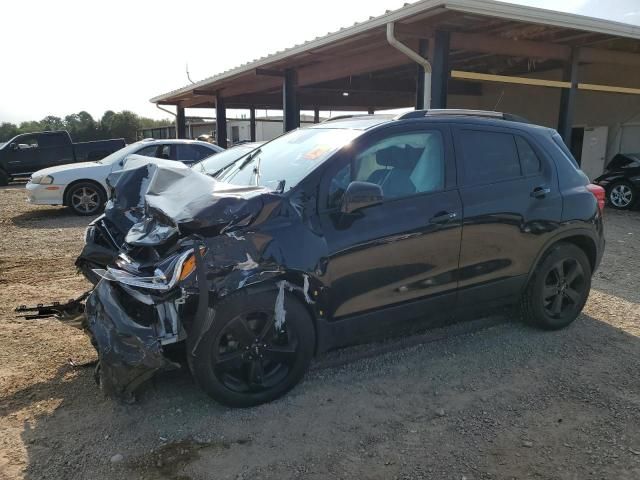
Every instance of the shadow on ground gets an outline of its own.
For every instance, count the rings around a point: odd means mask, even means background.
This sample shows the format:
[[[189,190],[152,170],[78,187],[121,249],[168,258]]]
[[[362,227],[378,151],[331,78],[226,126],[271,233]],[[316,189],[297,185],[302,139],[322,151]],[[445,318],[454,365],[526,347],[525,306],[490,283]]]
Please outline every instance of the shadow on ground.
[[[557,332],[541,332],[516,323],[503,323],[485,330],[359,360],[336,368],[318,368],[282,400],[250,409],[234,410],[220,406],[202,394],[185,371],[171,372],[158,377],[142,394],[137,405],[121,405],[102,397],[93,381],[92,370],[62,366],[54,379],[19,391],[0,402],[0,415],[8,416],[26,402],[61,401],[53,413],[39,415],[23,427],[22,439],[28,454],[27,478],[128,478],[177,479],[224,478],[388,478],[482,478],[539,476],[543,478],[638,478],[640,471],[640,441],[640,339],[584,314],[570,328]],[[113,455],[122,455],[122,461],[111,462]]]
[[[34,228],[53,229],[77,228],[88,225],[95,217],[89,216],[79,216],[74,214],[70,208],[66,207],[46,207],[35,210],[30,210],[12,217],[11,221],[16,227],[32,229]]]

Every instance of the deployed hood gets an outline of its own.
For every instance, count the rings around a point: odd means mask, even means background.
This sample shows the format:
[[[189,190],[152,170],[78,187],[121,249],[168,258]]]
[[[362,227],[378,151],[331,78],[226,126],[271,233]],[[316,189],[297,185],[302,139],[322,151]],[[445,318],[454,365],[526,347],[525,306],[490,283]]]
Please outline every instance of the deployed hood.
[[[166,242],[175,236],[193,233],[206,229],[216,229],[226,231],[234,227],[247,225],[257,216],[270,199],[281,197],[265,187],[255,186],[237,186],[216,181],[212,178],[175,162],[165,161],[150,163],[144,157],[127,159],[125,168],[111,174],[107,181],[113,190],[112,199],[107,206],[107,216],[124,215],[131,220],[132,225],[125,239],[126,243],[134,246],[157,245]]]

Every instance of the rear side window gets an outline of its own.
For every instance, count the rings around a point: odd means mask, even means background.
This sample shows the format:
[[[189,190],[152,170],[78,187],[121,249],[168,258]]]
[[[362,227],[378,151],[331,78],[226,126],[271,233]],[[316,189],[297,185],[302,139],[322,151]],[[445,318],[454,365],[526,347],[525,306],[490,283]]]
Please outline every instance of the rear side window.
[[[39,146],[42,148],[63,146],[68,144],[67,137],[63,134],[47,134],[40,137]]]
[[[567,159],[577,168],[580,168],[576,160],[562,139],[559,134],[555,133],[552,137],[553,140]]]
[[[519,156],[523,174],[525,175],[531,175],[539,172],[541,168],[540,160],[528,141],[519,136],[515,136],[515,139]]]
[[[138,155],[146,156],[151,157],[155,157],[157,152],[157,145],[152,145],[143,148],[137,152],[135,153]]]
[[[474,130],[461,130],[460,135],[460,141],[462,148],[462,156],[465,175],[465,185],[476,185],[492,183],[519,177],[522,173],[514,136],[508,133]]]
[[[211,150],[206,147],[200,145],[188,144],[177,144],[177,160],[195,161],[199,161],[215,153],[215,152]]]

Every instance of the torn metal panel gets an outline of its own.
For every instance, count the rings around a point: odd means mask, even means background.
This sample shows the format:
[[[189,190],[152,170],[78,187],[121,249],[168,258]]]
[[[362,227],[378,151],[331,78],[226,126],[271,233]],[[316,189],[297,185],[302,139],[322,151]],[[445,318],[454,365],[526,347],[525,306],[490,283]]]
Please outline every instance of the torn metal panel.
[[[276,298],[275,309],[275,327],[277,331],[281,331],[286,319],[286,312],[284,304],[285,296],[285,292],[286,282],[281,280],[278,284],[278,294]]]
[[[87,300],[86,309],[88,325],[96,345],[100,361],[100,384],[105,394],[129,400],[137,387],[159,370],[176,368],[180,366],[164,358],[161,341],[163,332],[158,329],[165,325],[165,319],[157,319],[124,292],[120,288],[116,283],[101,280]]]

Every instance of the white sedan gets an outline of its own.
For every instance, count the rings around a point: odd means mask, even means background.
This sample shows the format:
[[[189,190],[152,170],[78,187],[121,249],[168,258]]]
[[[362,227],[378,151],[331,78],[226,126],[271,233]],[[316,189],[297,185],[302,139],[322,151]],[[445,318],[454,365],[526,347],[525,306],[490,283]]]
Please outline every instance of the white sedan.
[[[75,163],[48,168],[34,172],[26,186],[28,202],[41,205],[68,205],[77,215],[95,215],[101,211],[107,199],[108,188],[106,181],[109,174],[121,168],[126,157],[133,154],[169,160],[178,160],[189,165],[222,151],[222,147],[204,142],[178,139],[155,140],[147,139],[127,146],[96,162]]]

